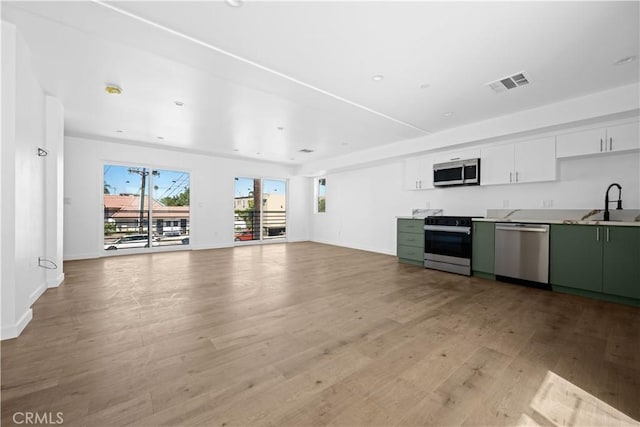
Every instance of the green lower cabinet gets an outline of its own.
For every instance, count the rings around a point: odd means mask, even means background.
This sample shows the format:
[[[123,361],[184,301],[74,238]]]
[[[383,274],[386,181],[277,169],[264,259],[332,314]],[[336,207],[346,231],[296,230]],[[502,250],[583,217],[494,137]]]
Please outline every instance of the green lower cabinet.
[[[554,290],[579,294],[619,302],[640,305],[640,227],[575,225],[552,225],[550,237],[550,280]]]
[[[485,276],[490,276],[494,274],[495,256],[495,224],[492,222],[473,222],[472,249],[472,269],[475,275]]]
[[[640,299],[640,227],[630,227],[614,226],[616,227],[605,227],[604,250],[604,259],[603,292],[609,294],[632,298]]]
[[[597,292],[602,292],[603,263],[603,227],[586,225],[551,225],[550,240],[550,281],[552,285],[587,290]]]
[[[424,266],[424,219],[406,219],[402,218],[397,220],[397,255],[399,262],[411,264],[419,266]]]

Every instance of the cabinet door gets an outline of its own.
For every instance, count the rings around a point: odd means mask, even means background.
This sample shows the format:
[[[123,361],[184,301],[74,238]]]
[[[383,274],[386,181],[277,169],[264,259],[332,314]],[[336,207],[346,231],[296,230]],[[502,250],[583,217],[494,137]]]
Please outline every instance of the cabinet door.
[[[602,292],[604,227],[585,225],[551,225],[550,244],[550,281],[553,286],[562,286],[598,292]]]
[[[614,152],[618,151],[635,150],[640,149],[640,123],[634,122],[635,123],[626,124],[607,128],[606,150]]]
[[[604,227],[605,234],[604,253],[604,268],[603,291],[608,294],[640,299],[640,227],[634,227],[615,226],[611,227]]]
[[[405,189],[410,190],[419,190],[419,178],[420,170],[422,166],[422,160],[419,158],[412,158],[404,160],[404,175]]]
[[[510,184],[514,178],[513,174],[514,158],[514,144],[498,146],[485,148],[481,152],[481,162],[480,166],[481,174],[481,185]]]
[[[417,247],[424,250],[424,245],[425,237],[424,233],[415,233],[397,232],[397,244],[400,246],[410,246]]]
[[[409,233],[424,234],[424,219],[419,219],[399,218],[397,221],[397,232]]]
[[[550,137],[514,144],[514,167],[515,173],[513,182],[522,183],[546,181],[552,181],[556,179],[556,156],[555,137]]]
[[[556,154],[557,158],[569,157],[593,154],[604,152],[605,145],[606,131],[603,127],[584,131],[566,134],[557,136]]]
[[[495,254],[495,224],[491,222],[473,222],[472,249],[472,270],[490,274],[494,274]]]
[[[410,190],[421,190],[433,188],[433,172],[431,159],[427,157],[414,158],[406,159],[404,163],[404,177],[405,189]]]

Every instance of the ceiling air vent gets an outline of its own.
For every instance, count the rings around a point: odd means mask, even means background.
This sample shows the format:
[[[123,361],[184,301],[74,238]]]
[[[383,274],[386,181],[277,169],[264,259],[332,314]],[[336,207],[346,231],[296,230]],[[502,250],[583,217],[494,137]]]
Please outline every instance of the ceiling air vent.
[[[486,84],[492,90],[497,93],[501,93],[506,91],[529,84],[531,81],[530,77],[524,72],[522,72],[506,77],[500,79]]]
[[[298,152],[305,153],[310,153],[314,152],[314,150],[305,148],[305,149],[298,150],[300,151]]]

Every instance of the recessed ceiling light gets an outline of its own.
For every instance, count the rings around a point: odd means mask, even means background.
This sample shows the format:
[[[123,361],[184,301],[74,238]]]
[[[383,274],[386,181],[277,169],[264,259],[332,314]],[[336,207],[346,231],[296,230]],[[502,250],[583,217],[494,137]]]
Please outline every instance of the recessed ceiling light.
[[[451,112],[447,112],[443,114],[445,115],[443,116],[448,117],[450,117],[455,113]]]
[[[430,87],[430,84],[426,83],[424,83],[420,85],[421,90],[422,89],[426,89]]]
[[[162,136],[157,136],[157,139],[162,140],[165,138]]]
[[[381,75],[380,74],[372,76],[372,80],[377,82],[380,81],[384,80],[384,75]]]
[[[244,1],[242,0],[226,0],[226,3],[230,6],[236,8],[240,7],[243,5]]]
[[[180,107],[184,106],[184,102],[180,101],[176,101],[178,100],[174,101],[174,103],[175,105]]]
[[[238,152],[240,150],[236,148],[233,149],[234,152]]]
[[[627,64],[633,62],[636,58],[636,56],[628,56],[615,61],[614,65],[622,65]]]
[[[123,133],[124,131],[119,129],[115,131],[118,133]]]
[[[118,95],[122,93],[122,89],[118,85],[110,83],[107,83],[105,87],[105,91],[109,94],[114,94]]]

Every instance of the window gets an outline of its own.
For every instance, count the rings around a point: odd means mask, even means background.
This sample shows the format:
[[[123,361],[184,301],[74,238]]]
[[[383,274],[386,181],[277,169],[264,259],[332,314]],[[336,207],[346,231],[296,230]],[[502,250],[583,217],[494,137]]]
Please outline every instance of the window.
[[[326,178],[319,178],[316,182],[316,213],[326,213]]]
[[[286,237],[286,181],[280,180],[249,178],[237,177],[235,181],[235,193],[234,210],[235,214],[234,229],[234,238],[236,242],[257,240],[278,239]]]
[[[190,192],[190,174],[186,172],[157,169],[133,166],[105,165],[103,169],[104,181],[103,197],[104,211],[104,250],[111,250],[189,245]]]

